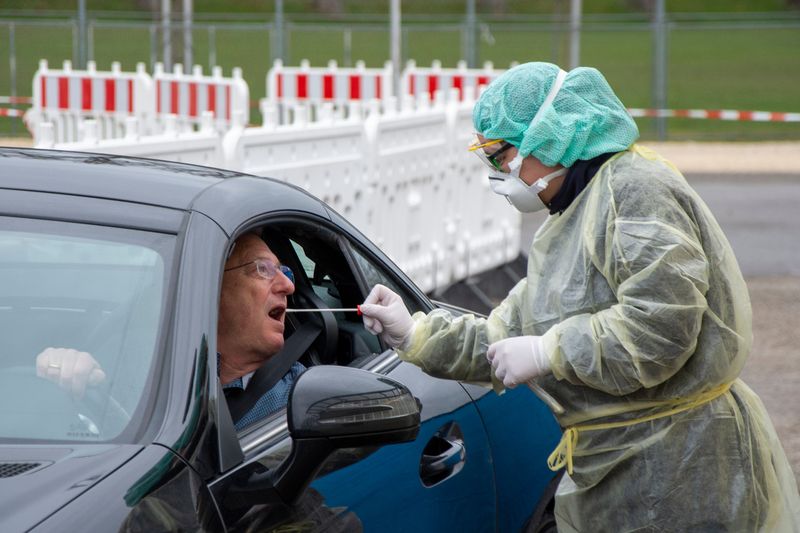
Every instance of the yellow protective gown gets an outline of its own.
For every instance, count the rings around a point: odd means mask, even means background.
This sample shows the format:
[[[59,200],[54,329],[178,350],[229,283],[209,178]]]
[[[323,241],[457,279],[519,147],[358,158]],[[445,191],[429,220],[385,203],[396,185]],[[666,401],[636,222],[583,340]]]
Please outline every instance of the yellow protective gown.
[[[792,471],[761,401],[738,377],[751,348],[751,310],[747,289],[730,246],[710,211],[675,168],[651,151],[637,145],[609,160],[563,214],[549,217],[535,235],[529,256],[527,276],[485,320],[471,315],[454,318],[442,310],[413,316],[417,327],[401,358],[416,364],[431,375],[503,386],[493,377],[485,356],[487,345],[508,336],[541,335],[552,362],[552,373],[536,381],[566,409],[557,419],[563,428],[610,423],[623,426],[578,431],[571,475],[565,473],[556,496],[556,514],[559,531],[800,531],[800,498]],[[664,417],[671,407],[699,398],[701,394],[729,383],[732,388],[709,401]],[[634,422],[652,414],[652,420]]]

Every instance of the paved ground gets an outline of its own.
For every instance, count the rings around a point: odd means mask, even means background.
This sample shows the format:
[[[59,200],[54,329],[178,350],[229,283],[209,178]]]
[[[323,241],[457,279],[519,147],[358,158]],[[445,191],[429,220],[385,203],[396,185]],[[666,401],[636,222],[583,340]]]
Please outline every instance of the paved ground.
[[[753,310],[754,345],[752,354],[743,371],[742,378],[762,399],[771,417],[794,471],[796,478],[800,484],[800,391],[800,302],[800,277],[758,277],[747,279]]]
[[[762,398],[800,484],[800,239],[800,208],[800,143],[795,142],[773,143],[685,143],[647,144],[674,162],[709,204],[732,243],[747,281],[753,309],[754,346],[741,377]],[[721,190],[725,183],[735,184],[727,188],[727,194]]]

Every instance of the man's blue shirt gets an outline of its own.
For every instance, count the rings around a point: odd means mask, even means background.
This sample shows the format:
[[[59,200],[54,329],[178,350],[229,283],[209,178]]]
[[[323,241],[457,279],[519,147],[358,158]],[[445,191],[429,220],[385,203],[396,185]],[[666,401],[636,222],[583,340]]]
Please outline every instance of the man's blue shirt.
[[[255,422],[263,419],[286,406],[291,387],[299,375],[306,370],[305,366],[299,362],[295,362],[289,370],[270,390],[263,394],[250,410],[246,412],[239,421],[234,424],[237,431],[238,431]],[[233,388],[246,389],[242,376],[222,386],[224,389]]]

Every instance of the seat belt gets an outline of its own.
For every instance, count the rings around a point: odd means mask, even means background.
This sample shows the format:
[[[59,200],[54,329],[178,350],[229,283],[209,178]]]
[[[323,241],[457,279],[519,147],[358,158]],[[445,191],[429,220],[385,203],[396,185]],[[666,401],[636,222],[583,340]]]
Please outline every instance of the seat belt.
[[[258,369],[251,378],[245,390],[237,394],[228,394],[227,391],[236,391],[236,388],[225,389],[228,406],[232,418],[235,424],[256,404],[258,400],[278,382],[289,370],[292,366],[306,351],[317,337],[322,329],[321,326],[309,321],[301,325],[285,342],[282,350]]]

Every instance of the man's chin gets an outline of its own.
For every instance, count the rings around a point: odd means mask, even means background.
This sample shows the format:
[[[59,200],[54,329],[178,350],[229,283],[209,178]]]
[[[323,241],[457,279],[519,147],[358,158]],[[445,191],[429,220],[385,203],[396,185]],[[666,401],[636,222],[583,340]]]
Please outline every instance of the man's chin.
[[[277,354],[283,347],[285,343],[283,335],[276,335],[272,334],[265,341],[265,345],[273,355]]]

